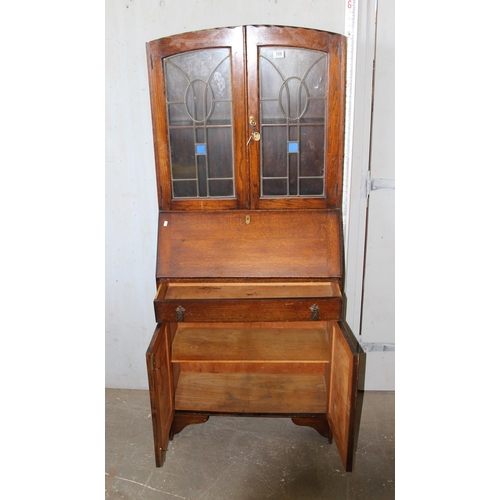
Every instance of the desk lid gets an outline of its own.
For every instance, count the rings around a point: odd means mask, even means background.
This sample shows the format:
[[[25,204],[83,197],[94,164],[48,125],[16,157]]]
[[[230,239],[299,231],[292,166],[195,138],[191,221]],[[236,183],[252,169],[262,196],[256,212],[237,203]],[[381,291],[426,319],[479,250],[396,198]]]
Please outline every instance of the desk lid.
[[[157,278],[195,278],[200,279],[255,278],[341,278],[341,249],[340,212],[336,210],[318,210],[254,211],[235,210],[214,212],[160,212],[159,223],[157,265]]]

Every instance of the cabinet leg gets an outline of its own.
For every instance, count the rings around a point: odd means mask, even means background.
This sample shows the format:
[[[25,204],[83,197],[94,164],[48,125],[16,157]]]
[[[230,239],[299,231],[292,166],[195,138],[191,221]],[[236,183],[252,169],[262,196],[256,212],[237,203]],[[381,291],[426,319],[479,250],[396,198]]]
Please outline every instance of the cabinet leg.
[[[209,416],[207,415],[201,415],[179,414],[175,414],[172,423],[170,430],[169,437],[171,441],[175,434],[179,433],[187,426],[193,424],[197,424],[204,423],[208,420]]]
[[[332,433],[328,421],[326,417],[292,417],[291,419],[294,424],[302,426],[308,426],[314,428],[318,433],[324,437],[328,438],[329,443],[331,444],[333,440]]]

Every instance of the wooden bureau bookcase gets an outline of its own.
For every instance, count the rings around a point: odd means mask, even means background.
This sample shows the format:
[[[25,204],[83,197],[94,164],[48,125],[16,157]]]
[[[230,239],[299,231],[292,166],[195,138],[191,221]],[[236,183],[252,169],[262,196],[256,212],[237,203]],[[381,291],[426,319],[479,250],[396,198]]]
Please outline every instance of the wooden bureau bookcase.
[[[168,440],[189,424],[205,422],[211,415],[290,417],[297,425],[308,425],[335,442],[346,470],[352,471],[359,358],[355,341],[348,335],[342,321],[342,217],[341,210],[344,127],[345,39],[342,35],[301,28],[270,26],[244,26],[187,33],[151,41],[147,48],[159,208],[155,309],[157,325],[146,355],[151,400],[156,466],[163,466]]]

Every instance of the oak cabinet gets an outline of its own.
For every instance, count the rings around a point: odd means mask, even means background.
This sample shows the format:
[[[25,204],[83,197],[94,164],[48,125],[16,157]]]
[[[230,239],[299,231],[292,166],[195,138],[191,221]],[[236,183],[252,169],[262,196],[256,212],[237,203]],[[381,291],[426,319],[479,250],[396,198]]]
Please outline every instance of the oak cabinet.
[[[162,466],[169,439],[189,424],[205,422],[210,415],[290,416],[298,425],[310,425],[331,441],[335,440],[346,470],[352,470],[359,357],[356,342],[349,336],[342,320],[343,299],[342,224],[341,204],[344,128],[345,38],[340,35],[302,28],[267,26],[241,26],[174,35],[147,43],[147,49],[159,208],[155,309],[157,326],[146,355],[151,398],[156,464]]]

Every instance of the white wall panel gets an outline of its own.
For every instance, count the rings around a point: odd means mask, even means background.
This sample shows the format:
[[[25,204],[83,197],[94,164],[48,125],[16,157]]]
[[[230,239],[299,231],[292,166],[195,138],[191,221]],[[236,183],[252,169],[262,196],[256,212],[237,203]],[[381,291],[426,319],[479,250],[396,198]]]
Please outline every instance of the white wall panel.
[[[394,63],[395,43],[394,0],[368,0],[357,3],[358,19],[356,62],[356,71],[352,147],[352,159],[346,251],[346,321],[366,352],[366,365],[365,380],[361,381],[361,386],[368,390],[393,390],[395,386],[394,366],[395,362],[395,274],[394,270],[395,254],[395,241],[394,218],[395,210],[394,171],[395,165],[394,142],[395,138],[394,111]],[[385,188],[373,190],[372,186]]]

